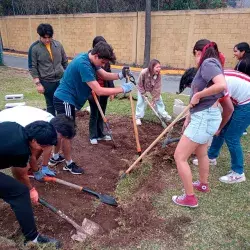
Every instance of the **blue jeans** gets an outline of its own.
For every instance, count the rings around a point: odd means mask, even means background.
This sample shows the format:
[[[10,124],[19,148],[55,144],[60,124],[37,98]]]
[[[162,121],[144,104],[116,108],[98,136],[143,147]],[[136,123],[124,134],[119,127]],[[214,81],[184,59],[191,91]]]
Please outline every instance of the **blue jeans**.
[[[222,130],[219,136],[214,136],[211,146],[208,151],[208,155],[209,159],[213,159],[218,157],[222,146],[225,140],[230,153],[231,159],[231,169],[238,174],[243,174],[244,170],[243,150],[242,149],[240,140],[243,133],[247,128],[250,124],[250,103],[247,104],[235,106],[233,114],[230,120]]]
[[[146,102],[139,91],[138,92],[137,100],[136,111],[136,119],[140,119],[144,117],[146,106],[147,108],[147,104]],[[156,111],[164,118],[166,118],[168,116],[168,112],[165,110],[165,106],[163,102],[162,98],[160,95],[160,99],[156,101],[155,106]]]

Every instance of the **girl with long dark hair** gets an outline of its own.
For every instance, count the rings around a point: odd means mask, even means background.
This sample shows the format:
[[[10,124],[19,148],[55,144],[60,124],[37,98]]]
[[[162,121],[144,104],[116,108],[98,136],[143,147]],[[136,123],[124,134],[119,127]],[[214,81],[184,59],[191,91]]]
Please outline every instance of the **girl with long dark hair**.
[[[178,144],[174,155],[178,171],[183,183],[185,191],[184,195],[172,197],[173,202],[181,206],[194,207],[198,207],[198,200],[194,193],[194,189],[201,191],[209,191],[208,181],[209,169],[209,162],[207,154],[208,144],[209,139],[216,133],[219,128],[222,119],[220,110],[218,106],[218,99],[222,97],[226,88],[226,83],[223,71],[221,56],[219,52],[217,44],[208,40],[204,39],[196,42],[193,51],[198,68],[198,70],[191,85],[191,89],[192,91],[190,103],[192,107],[189,114],[186,119],[183,128],[184,132]],[[192,175],[190,167],[188,163],[188,159],[192,153],[196,153],[199,163],[199,180],[195,182],[192,182]]]

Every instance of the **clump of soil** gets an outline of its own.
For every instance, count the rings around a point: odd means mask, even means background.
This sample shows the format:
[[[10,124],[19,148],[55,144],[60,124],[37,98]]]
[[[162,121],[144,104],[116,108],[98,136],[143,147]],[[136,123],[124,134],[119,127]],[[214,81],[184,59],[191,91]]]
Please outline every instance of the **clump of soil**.
[[[161,177],[161,172],[175,167],[174,164],[173,154],[177,143],[172,144],[165,148],[161,148],[161,142],[150,152],[146,159],[152,163],[153,168],[150,174],[136,190],[130,200],[116,207],[109,206],[99,202],[99,200],[92,196],[56,183],[41,183],[32,181],[38,191],[40,196],[53,205],[61,210],[80,225],[85,217],[99,224],[104,230],[104,235],[97,237],[93,240],[94,247],[103,246],[119,246],[136,242],[148,238],[163,238],[170,234],[174,237],[181,237],[174,221],[173,224],[173,234],[170,226],[166,227],[165,221],[157,216],[151,201],[152,195],[161,192],[166,186],[165,180]],[[129,117],[110,116],[109,119],[113,135],[117,148],[113,148],[112,141],[104,142],[99,142],[98,145],[90,145],[88,135],[88,124],[89,116],[87,112],[79,112],[77,116],[77,126],[78,132],[76,137],[73,142],[73,160],[80,166],[84,168],[85,172],[83,175],[73,175],[62,170],[63,164],[58,165],[55,169],[57,173],[57,177],[70,182],[89,188],[98,192],[113,195],[119,178],[119,173],[128,169],[128,163],[136,154],[136,146],[133,131],[132,119]],[[71,235],[75,233],[75,229],[61,218],[40,205],[34,207],[34,213],[38,229],[40,233],[59,239],[63,242],[63,249],[69,249],[75,244],[71,239]],[[143,122],[143,125],[138,127],[142,151],[146,149],[158,136],[164,130],[159,123]],[[0,222],[1,231],[0,236],[8,237],[19,228],[18,224],[12,211],[6,204],[0,201],[0,214],[4,215]],[[181,124],[175,126],[173,136],[180,136]],[[179,218],[180,222],[186,219]],[[187,218],[185,223],[189,223]]]

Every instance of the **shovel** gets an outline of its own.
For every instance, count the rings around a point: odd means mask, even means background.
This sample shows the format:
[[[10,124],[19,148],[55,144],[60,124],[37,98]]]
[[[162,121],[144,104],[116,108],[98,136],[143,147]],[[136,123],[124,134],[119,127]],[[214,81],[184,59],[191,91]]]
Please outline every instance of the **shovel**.
[[[143,96],[143,97],[154,113],[158,118],[160,120],[163,127],[164,128],[168,127],[167,126],[166,124],[155,109],[151,104],[147,97],[145,96]]]
[[[95,92],[93,91],[92,90],[92,94],[97,106],[102,117],[104,123],[107,129],[109,136],[110,136],[113,143],[113,148],[116,148],[116,145],[114,141],[110,127],[108,121],[103,112],[98,99]]]
[[[82,226],[78,225],[74,220],[70,218],[66,215],[60,210],[56,208],[43,199],[41,198],[39,198],[39,203],[53,212],[65,220],[69,223],[76,229],[77,233],[77,234],[72,236],[72,238],[78,241],[84,241],[87,237],[88,236],[94,235],[102,231],[102,228],[97,224],[96,223],[85,218],[82,224],[84,225]]]
[[[141,148],[139,139],[138,128],[136,124],[135,113],[134,105],[131,91],[129,94],[130,103],[131,107],[132,118],[134,131],[134,133],[136,141],[136,146],[138,155],[140,156],[141,154]],[[135,86],[136,84],[135,80],[133,76],[130,72],[131,71],[127,70],[126,82],[131,81]]]
[[[118,205],[114,197],[105,194],[101,194],[87,188],[85,188],[81,186],[65,181],[54,177],[45,176],[43,179],[44,181],[49,182],[54,182],[62,184],[79,190],[83,192],[85,192],[95,196],[103,203],[114,206],[116,206]]]
[[[173,127],[186,112],[191,108],[191,104],[189,104],[172,122],[168,127],[164,129],[164,130],[154,141],[141,155],[126,171],[126,172],[122,174],[120,178],[122,179],[126,177],[129,173],[142,158],[152,149],[163,136],[173,128]]]

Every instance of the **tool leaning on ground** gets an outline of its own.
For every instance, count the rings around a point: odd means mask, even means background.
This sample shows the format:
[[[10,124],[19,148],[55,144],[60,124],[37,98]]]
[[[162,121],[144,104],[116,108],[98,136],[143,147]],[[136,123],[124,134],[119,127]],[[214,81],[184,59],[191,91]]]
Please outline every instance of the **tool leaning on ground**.
[[[153,112],[161,122],[161,123],[164,129],[165,128],[168,126],[166,124],[155,109],[150,102],[147,97],[148,96],[144,96],[143,94],[143,97],[152,110]]]
[[[140,157],[141,154],[141,148],[139,140],[138,128],[136,124],[135,113],[133,101],[132,94],[130,91],[129,96],[131,106],[131,110],[133,123],[134,132],[136,141],[137,152]],[[131,82],[136,86],[135,78],[134,78],[129,69],[126,72],[126,82]]]
[[[97,106],[100,113],[102,117],[104,123],[107,129],[108,133],[109,137],[110,136],[113,143],[113,148],[116,148],[116,145],[113,138],[111,129],[110,128],[108,121],[103,112],[98,99],[95,92],[93,91],[92,90],[92,94]]]
[[[95,235],[99,233],[103,230],[99,225],[92,221],[85,218],[82,224],[82,226],[78,225],[74,220],[70,218],[66,215],[60,210],[56,208],[43,199],[41,198],[39,198],[39,203],[53,212],[65,220],[69,223],[76,229],[77,233],[77,234],[72,236],[72,239],[79,241],[83,241],[89,236]]]
[[[105,194],[101,194],[92,190],[88,189],[90,188],[85,188],[81,186],[65,181],[54,177],[45,176],[43,179],[43,181],[48,182],[54,182],[62,184],[76,189],[82,192],[85,192],[95,196],[96,197],[103,203],[114,206],[118,206],[118,205],[114,197]]]
[[[141,155],[125,172],[125,173],[122,174],[120,178],[122,179],[126,177],[129,173],[142,158],[152,149],[163,136],[173,128],[173,127],[186,112],[191,108],[191,104],[189,104],[172,122],[168,127],[164,129],[164,130],[154,141]]]
[[[162,148],[164,148],[168,145],[175,142],[179,142],[179,141],[181,137],[179,137],[171,138],[172,133],[174,128],[172,128],[170,132],[169,132],[167,136],[164,140],[162,144]],[[177,122],[182,121],[180,120],[186,119],[186,114],[184,117],[180,118]]]

